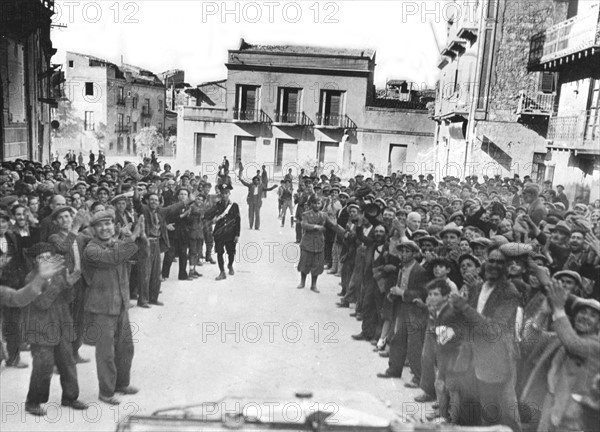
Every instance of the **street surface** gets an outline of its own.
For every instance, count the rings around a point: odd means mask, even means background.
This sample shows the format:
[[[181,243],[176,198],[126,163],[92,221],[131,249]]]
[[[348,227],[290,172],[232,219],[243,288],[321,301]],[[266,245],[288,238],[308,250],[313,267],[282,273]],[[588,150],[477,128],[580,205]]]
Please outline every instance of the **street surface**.
[[[379,379],[375,373],[386,371],[387,359],[378,357],[370,343],[351,340],[351,335],[360,332],[360,323],[348,315],[353,310],[336,308],[340,279],[331,275],[319,277],[320,294],[298,289],[299,275],[295,267],[300,253],[288,215],[284,229],[277,218],[277,191],[270,192],[262,207],[260,231],[248,229],[246,187],[234,185],[232,199],[239,204],[242,216],[242,232],[234,269],[237,274],[217,283],[218,266],[205,264],[200,270],[204,277],[189,282],[177,282],[177,262],[171,267],[171,279],[163,283],[160,299],[166,306],[147,309],[132,307],[130,315],[134,333],[135,353],[132,370],[132,384],[141,390],[136,396],[121,396],[121,406],[112,407],[98,400],[98,387],[93,347],[85,346],[79,351],[83,357],[93,359],[90,363],[77,365],[81,401],[92,404],[87,411],[75,411],[60,406],[60,382],[57,375],[53,376],[47,417],[40,419],[25,413],[24,408],[31,368],[20,370],[3,368],[0,375],[1,431],[71,430],[113,431],[118,420],[132,413],[148,415],[160,408],[218,400],[225,396],[256,396],[263,400],[280,396],[290,398],[298,391],[367,392],[397,412],[425,414],[424,406],[411,401],[421,390],[406,389],[403,384],[412,376],[406,368],[403,379]],[[22,353],[22,360],[31,365],[30,353]]]

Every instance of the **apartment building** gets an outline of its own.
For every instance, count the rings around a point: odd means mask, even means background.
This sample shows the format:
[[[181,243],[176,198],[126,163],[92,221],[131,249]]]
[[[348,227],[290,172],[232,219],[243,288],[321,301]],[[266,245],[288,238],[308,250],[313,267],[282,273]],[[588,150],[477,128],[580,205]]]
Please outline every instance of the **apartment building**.
[[[544,106],[550,113],[547,141],[548,154],[546,158],[545,177],[554,183],[564,185],[567,193],[585,203],[600,198],[600,0],[572,0],[569,5],[565,19],[544,29],[531,38],[528,67],[531,73],[554,76],[554,103]]]
[[[193,89],[186,90],[187,105],[179,108],[178,116],[177,161],[178,166],[210,174],[225,156],[234,164],[240,158],[249,173],[265,164],[273,173],[318,165],[325,171],[336,170],[340,175],[354,170],[365,160],[372,164],[375,171],[383,173],[406,169],[406,162],[431,158],[434,126],[429,120],[425,104],[392,99],[377,98],[374,84],[375,51],[366,50],[280,45],[252,45],[242,39],[238,48],[228,52],[227,79],[203,84]]]
[[[62,153],[71,150],[86,152],[90,150],[96,152],[100,149],[108,155],[137,155],[136,135],[143,128],[153,126],[162,132],[165,127],[165,87],[161,80],[152,72],[136,66],[123,63],[119,65],[100,58],[85,54],[67,52],[64,68],[64,92],[72,107],[74,115],[82,121],[82,131],[76,138],[61,138],[55,140],[54,147]],[[159,154],[163,151],[162,147],[157,150]]]
[[[46,162],[50,159],[51,108],[56,103],[52,96],[50,79],[56,66],[51,64],[51,58],[55,53],[50,36],[51,17],[54,13],[54,0],[3,0],[0,5],[0,160],[11,160],[19,158]]]
[[[453,11],[448,22],[446,43],[442,46],[439,67],[441,72],[435,108],[432,117],[436,121],[435,158],[437,163],[446,168],[445,174],[463,177],[467,175],[511,177],[516,174],[522,176],[531,175],[534,180],[544,181],[550,174],[547,163],[548,153],[546,138],[550,121],[557,104],[558,76],[549,68],[531,68],[531,40],[550,25],[564,20],[572,6],[568,1],[548,0],[524,1],[494,0],[468,1],[449,1],[455,6],[446,10]]]

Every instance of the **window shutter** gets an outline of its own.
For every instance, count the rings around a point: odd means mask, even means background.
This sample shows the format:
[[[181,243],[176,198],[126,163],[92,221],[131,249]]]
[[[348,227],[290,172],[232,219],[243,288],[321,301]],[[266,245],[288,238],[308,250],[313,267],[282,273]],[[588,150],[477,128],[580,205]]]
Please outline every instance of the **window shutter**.
[[[544,93],[553,93],[555,90],[555,74],[551,72],[543,72],[541,73],[540,82],[540,91]]]

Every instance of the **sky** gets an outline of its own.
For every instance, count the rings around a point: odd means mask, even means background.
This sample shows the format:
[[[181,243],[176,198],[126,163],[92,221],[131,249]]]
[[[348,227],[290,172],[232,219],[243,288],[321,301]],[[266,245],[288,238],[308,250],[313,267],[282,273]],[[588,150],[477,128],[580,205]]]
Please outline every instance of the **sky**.
[[[438,78],[439,42],[444,43],[445,20],[450,12],[443,1],[367,1],[359,0],[337,1],[242,1],[154,0],[130,1],[101,0],[97,1],[57,1],[53,23],[52,40],[59,52],[52,58],[52,63],[64,63],[66,50],[97,56],[118,64],[122,55],[124,62],[145,68],[157,73],[172,69],[184,69],[187,83],[195,85],[208,81],[226,78],[227,50],[237,49],[241,38],[252,44],[285,44],[373,49],[377,50],[375,76],[376,87],[383,87],[387,79],[406,79],[419,85],[433,87]]]

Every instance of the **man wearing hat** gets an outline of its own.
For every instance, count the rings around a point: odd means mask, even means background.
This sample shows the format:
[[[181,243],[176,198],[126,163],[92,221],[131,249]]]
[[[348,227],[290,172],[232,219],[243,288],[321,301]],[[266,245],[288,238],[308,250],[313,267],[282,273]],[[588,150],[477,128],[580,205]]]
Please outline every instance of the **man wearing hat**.
[[[406,384],[411,388],[418,388],[421,376],[421,357],[428,315],[427,311],[413,303],[417,298],[424,302],[427,296],[426,285],[430,278],[425,269],[415,260],[420,252],[418,245],[410,240],[403,240],[397,247],[401,264],[396,284],[390,291],[394,305],[395,313],[394,335],[390,343],[389,367],[385,372],[376,375],[381,378],[401,377],[405,361],[407,357],[414,378]]]
[[[52,214],[53,221],[58,227],[59,231],[49,237],[48,242],[53,245],[56,253],[64,257],[66,267],[69,272],[80,272],[82,268],[81,261],[81,257],[86,246],[90,238],[79,232],[84,223],[86,212],[82,211],[77,212],[71,207],[66,206],[56,208]],[[72,344],[74,358],[77,363],[85,363],[90,361],[79,356],[78,351],[82,344],[83,331],[84,291],[84,279],[79,279],[73,283],[74,293],[74,298],[70,305],[70,310],[72,317],[76,324],[76,337]]]
[[[538,431],[576,431],[583,430],[581,406],[570,396],[574,393],[582,394],[587,391],[589,384],[600,371],[600,304],[597,300],[574,297],[570,308],[571,320],[564,309],[570,294],[555,281],[546,287],[547,296],[552,309],[553,328],[559,338],[549,343],[529,377],[521,401],[532,407],[541,407],[541,416],[535,412],[535,417],[539,418]]]
[[[84,275],[89,282],[89,289],[85,304],[85,311],[89,316],[89,321],[97,331],[85,331],[86,343],[95,344],[97,374],[99,382],[99,400],[112,405],[120,404],[120,400],[114,396],[115,392],[126,394],[135,394],[138,390],[130,386],[130,372],[133,355],[133,342],[128,312],[129,306],[129,282],[127,276],[127,262],[137,253],[138,248],[135,242],[138,238],[145,239],[144,215],[142,215],[131,236],[123,240],[115,240],[114,211],[99,211],[93,216],[90,224],[94,232],[94,236],[85,248],[83,256]]]
[[[23,312],[23,332],[26,342],[30,344],[33,364],[28,392],[24,409],[32,415],[42,416],[46,413],[40,404],[48,402],[53,368],[57,367],[59,373],[62,390],[61,405],[79,410],[85,410],[88,406],[78,400],[79,392],[76,364],[71,345],[74,338],[73,319],[69,311],[69,304],[73,296],[72,287],[81,277],[81,270],[77,270],[58,273],[45,281],[43,292]],[[27,252],[40,266],[45,262],[57,262],[56,250],[51,243],[39,243],[32,246]]]

